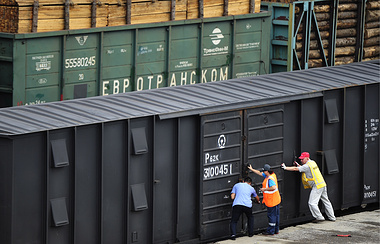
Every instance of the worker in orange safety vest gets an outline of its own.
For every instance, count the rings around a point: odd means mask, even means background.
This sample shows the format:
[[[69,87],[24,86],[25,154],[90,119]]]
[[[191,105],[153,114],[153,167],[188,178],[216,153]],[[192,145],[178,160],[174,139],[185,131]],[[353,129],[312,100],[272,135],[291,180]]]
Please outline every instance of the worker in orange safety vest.
[[[263,169],[259,170],[253,169],[251,165],[247,166],[250,170],[258,175],[265,177],[265,178],[260,189],[263,193],[263,202],[267,207],[267,213],[269,225],[267,229],[263,234],[266,235],[273,235],[279,233],[280,213],[280,208],[281,198],[278,187],[277,177],[275,173],[271,170],[271,166],[269,164],[265,164]]]

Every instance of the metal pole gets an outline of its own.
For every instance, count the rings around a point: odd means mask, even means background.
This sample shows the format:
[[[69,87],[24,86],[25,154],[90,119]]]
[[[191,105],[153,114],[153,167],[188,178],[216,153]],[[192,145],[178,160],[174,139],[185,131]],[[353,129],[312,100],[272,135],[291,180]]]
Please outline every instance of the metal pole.
[[[362,61],[363,57],[363,47],[364,39],[365,19],[365,14],[366,4],[366,0],[358,0],[358,10],[357,27],[357,31],[355,53],[355,61],[359,62]]]
[[[331,28],[330,29],[329,40],[328,59],[328,65],[333,66],[335,66],[335,61],[336,41],[337,26],[338,16],[338,12],[339,0],[335,0],[330,3],[330,24]]]

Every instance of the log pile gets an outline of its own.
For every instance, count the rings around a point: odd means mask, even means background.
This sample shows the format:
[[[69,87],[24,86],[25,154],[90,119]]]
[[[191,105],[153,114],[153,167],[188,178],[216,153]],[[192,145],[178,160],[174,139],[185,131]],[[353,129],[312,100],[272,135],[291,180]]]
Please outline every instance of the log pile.
[[[285,3],[290,3],[295,2],[300,0],[262,0],[266,2],[270,2]]]
[[[358,13],[358,4],[361,3],[357,0],[340,0],[338,7],[338,16],[335,49],[335,65],[338,65],[350,63],[357,61],[358,50],[356,47],[358,41],[360,37],[360,33],[357,33],[360,15]],[[363,60],[368,60],[379,59],[380,21],[379,22],[380,6],[380,0],[367,0],[365,15],[366,15],[364,31]],[[322,3],[314,6],[314,10],[317,20],[325,55],[328,56],[329,42],[329,36],[331,32],[332,25],[330,23],[330,6]],[[319,67],[323,66],[323,61],[317,45],[316,31],[312,28],[310,46],[308,67]],[[302,35],[298,33],[296,46],[297,50],[297,56],[301,58],[302,42]]]
[[[367,0],[366,7],[365,31],[364,34],[364,42],[363,47],[364,45],[363,59],[364,61],[368,60],[379,59],[380,57],[380,0]]]
[[[360,16],[358,13],[361,0],[339,0],[338,9],[338,16],[335,49],[335,65],[351,63],[357,60],[358,51],[356,46],[361,34],[357,33]],[[365,19],[363,51],[363,61],[376,59],[380,58],[379,51],[380,53],[380,0],[367,0],[365,8]],[[315,1],[314,10],[317,20],[325,55],[328,56],[328,50],[330,46],[329,40],[329,36],[331,32],[332,24],[330,24],[330,4],[331,0],[324,1]],[[317,42],[316,32],[312,27],[310,38],[309,51],[310,49],[308,67],[321,67],[323,64]],[[302,34],[297,34],[296,48],[298,58],[301,58],[303,46],[302,45],[303,38]],[[296,0],[262,0],[267,2],[290,3],[297,2]],[[295,11],[296,19],[302,10],[296,5]],[[302,31],[302,23],[300,28]]]
[[[0,32],[15,33],[41,32],[74,29],[80,29],[96,27],[115,26],[130,24],[152,23],[179,20],[202,18],[218,17],[230,15],[237,15],[260,12],[260,0],[108,0],[104,1],[98,0],[0,0]]]

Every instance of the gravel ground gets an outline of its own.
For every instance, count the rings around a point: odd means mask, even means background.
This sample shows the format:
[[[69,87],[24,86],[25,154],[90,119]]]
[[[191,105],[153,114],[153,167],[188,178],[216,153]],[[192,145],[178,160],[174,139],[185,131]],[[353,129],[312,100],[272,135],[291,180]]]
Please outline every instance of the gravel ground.
[[[252,244],[269,242],[275,244],[291,243],[296,244],[318,243],[319,244],[327,243],[336,244],[364,243],[369,244],[380,244],[380,209],[371,211],[366,211],[338,217],[335,222],[328,221],[324,221],[320,223],[308,223],[300,225],[288,227],[280,230],[279,235],[269,236],[264,236],[260,234],[249,237],[239,237],[234,240],[227,240],[216,242],[214,244]],[[336,235],[351,235],[351,237],[340,237]]]

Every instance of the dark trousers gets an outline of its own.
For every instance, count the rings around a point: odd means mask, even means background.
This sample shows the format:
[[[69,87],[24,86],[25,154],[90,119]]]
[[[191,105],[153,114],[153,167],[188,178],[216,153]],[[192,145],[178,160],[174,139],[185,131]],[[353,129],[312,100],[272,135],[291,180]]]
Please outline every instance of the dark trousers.
[[[267,233],[274,234],[279,232],[280,214],[280,204],[277,205],[273,207],[267,207],[267,213],[269,225],[267,229]]]
[[[234,205],[232,209],[232,216],[230,224],[231,235],[236,235],[236,229],[237,223],[239,219],[243,212],[247,216],[248,222],[248,229],[249,235],[253,235],[253,230],[254,230],[253,226],[254,222],[254,218],[252,213],[252,209],[251,208],[240,205]]]

